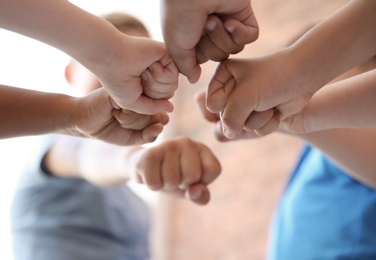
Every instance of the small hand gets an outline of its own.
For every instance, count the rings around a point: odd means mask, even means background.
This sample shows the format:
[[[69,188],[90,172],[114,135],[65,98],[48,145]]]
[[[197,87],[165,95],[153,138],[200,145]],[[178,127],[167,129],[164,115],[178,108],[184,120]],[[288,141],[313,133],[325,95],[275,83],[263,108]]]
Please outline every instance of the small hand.
[[[91,137],[119,145],[129,145],[142,144],[153,141],[156,139],[163,129],[164,124],[168,123],[168,116],[163,113],[156,114],[151,116],[147,115],[140,115],[134,112],[128,111],[129,113],[122,112],[114,108],[114,103],[105,90],[101,88],[84,97],[77,99],[76,105],[72,106],[73,113],[75,116],[73,129],[70,131],[78,131],[81,135]]]
[[[142,114],[155,114],[161,112],[173,112],[173,105],[167,99],[172,97],[177,87],[178,81],[178,70],[169,55],[163,43],[157,42],[150,39],[134,37],[123,35],[123,45],[119,45],[119,50],[106,70],[107,74],[99,77],[102,84],[112,98],[118,109],[120,108],[133,111]]]
[[[206,1],[196,0],[186,1],[162,0],[162,29],[165,42],[168,50],[180,72],[186,76],[191,83],[197,82],[201,73],[201,69],[199,65],[207,59],[221,60],[229,56],[228,54],[242,50],[245,44],[255,41],[258,36],[258,25],[252,9],[249,0],[239,0],[235,1],[219,0],[210,0]],[[220,23],[214,16],[218,17],[222,23]],[[216,24],[213,29],[213,18]]]
[[[219,162],[209,148],[202,144],[185,137],[182,137],[167,141],[156,146],[141,150],[135,154],[135,160],[137,163],[134,170],[135,174],[132,179],[139,183],[144,183],[149,188],[153,190],[161,190],[178,194],[183,194],[187,189],[189,194],[194,197],[190,198],[200,204],[206,204],[209,200],[207,186],[217,178],[221,170]],[[200,191],[192,188],[196,185]],[[202,191],[201,195],[196,193]]]
[[[282,52],[255,59],[230,59],[223,62],[219,65],[208,87],[206,104],[209,111],[216,113],[221,113],[220,116],[225,136],[231,139],[235,139],[244,130],[248,131],[255,130],[258,135],[265,135],[270,133],[277,129],[280,121],[291,115],[299,112],[309,101],[313,93],[305,92],[304,89],[295,78],[288,80],[290,72],[286,65],[286,58],[289,58]]]

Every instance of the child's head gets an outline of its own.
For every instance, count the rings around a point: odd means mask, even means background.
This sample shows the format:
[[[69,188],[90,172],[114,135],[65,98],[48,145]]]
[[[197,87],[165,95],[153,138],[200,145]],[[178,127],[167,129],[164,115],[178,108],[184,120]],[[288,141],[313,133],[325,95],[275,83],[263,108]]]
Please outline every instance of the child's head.
[[[86,94],[102,86],[101,85],[97,78],[88,70],[80,64],[74,60],[71,60],[66,67],[65,72],[65,77],[69,84],[79,87],[82,94]],[[116,27],[120,31],[128,35],[140,37],[149,37],[149,32],[141,21],[134,17],[128,14],[116,12],[101,16],[101,18],[107,21]]]

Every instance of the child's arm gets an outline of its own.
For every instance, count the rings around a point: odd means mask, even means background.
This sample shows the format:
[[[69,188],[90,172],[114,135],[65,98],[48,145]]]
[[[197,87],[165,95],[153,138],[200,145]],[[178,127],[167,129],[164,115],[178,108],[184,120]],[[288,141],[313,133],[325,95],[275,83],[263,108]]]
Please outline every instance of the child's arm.
[[[311,145],[318,148],[341,167],[350,175],[355,179],[371,187],[376,188],[376,173],[375,175],[376,163],[375,157],[376,151],[376,128],[348,129],[335,129],[316,132],[298,136]]]
[[[251,124],[253,129],[258,129],[259,134],[266,134],[277,128],[274,117],[269,118],[273,127],[268,126],[269,123],[259,124],[252,124],[254,111],[261,112],[276,108],[282,120],[287,117],[298,112],[305,106],[316,91],[340,74],[376,54],[376,32],[375,28],[376,22],[375,12],[376,8],[376,1],[362,0],[354,0],[323,22],[313,28],[294,44],[287,48],[278,52],[258,59],[244,60],[228,60],[220,64],[209,86],[207,100],[207,105],[210,111],[215,112],[223,111],[222,120],[226,136],[234,139],[242,130],[245,125]]]
[[[186,138],[179,138],[165,142],[150,148],[145,148],[140,146],[126,147],[115,146],[91,140],[65,137],[54,144],[45,157],[44,162],[45,167],[56,176],[65,177],[76,177],[83,178],[99,186],[109,186],[123,183],[130,179],[146,185],[151,189],[165,191],[180,196],[187,190],[189,198],[197,204],[206,204],[210,198],[207,186],[217,178],[221,170],[219,162],[208,148],[202,144]]]
[[[376,161],[374,158],[374,154],[376,154],[376,128],[363,128],[349,129],[332,129],[310,133],[295,135],[304,141],[319,149],[346,171],[350,175],[355,179],[371,187],[376,188],[376,177],[375,173],[376,165]],[[200,110],[208,121],[215,124],[214,133],[218,140],[224,142],[232,141],[235,139],[229,139],[224,136],[222,130],[219,115],[208,112],[205,107],[205,92],[201,92],[195,97]],[[243,131],[235,140],[259,138],[253,131],[251,132]],[[288,133],[282,130],[280,132],[285,134]],[[323,89],[318,92],[324,91]]]
[[[181,73],[187,77],[191,83],[195,83],[199,78],[201,71],[199,64],[209,59],[218,61],[227,58],[230,53],[236,53],[242,50],[246,44],[255,41],[258,37],[259,30],[257,22],[250,4],[250,0],[238,0],[234,1],[220,0],[209,0],[205,1],[195,0],[188,1],[162,0],[162,28],[165,42],[170,54],[171,54]]]
[[[330,84],[316,93],[302,111],[284,120],[281,124],[283,128],[292,133],[306,133],[335,128],[359,128],[376,127],[376,71],[375,69],[356,76]]]
[[[147,39],[131,37],[123,34],[108,22],[79,8],[65,0],[50,1],[40,0],[31,1],[11,0],[0,0],[0,26],[4,28],[33,38],[60,49],[81,63],[96,75],[118,106],[145,114],[152,114],[160,112],[171,112],[173,108],[171,103],[164,99],[156,100],[143,94],[143,86],[141,82],[141,74],[151,65],[157,62],[172,76],[159,83],[165,87],[165,92],[169,91],[172,93],[176,89],[178,73],[163,44]]]
[[[167,115],[163,113],[152,115],[126,114],[122,111],[114,108],[114,104],[109,96],[104,89],[97,90],[84,97],[80,98],[73,97],[61,94],[47,93],[11,87],[0,86],[0,120],[2,123],[0,130],[0,138],[6,138],[29,135],[36,135],[48,133],[59,133],[85,137],[90,137],[120,145],[125,145],[142,144],[148,142],[154,141],[163,129],[163,125],[167,123],[168,119]],[[134,119],[133,123],[129,124],[129,118]],[[115,116],[120,120],[115,120]]]

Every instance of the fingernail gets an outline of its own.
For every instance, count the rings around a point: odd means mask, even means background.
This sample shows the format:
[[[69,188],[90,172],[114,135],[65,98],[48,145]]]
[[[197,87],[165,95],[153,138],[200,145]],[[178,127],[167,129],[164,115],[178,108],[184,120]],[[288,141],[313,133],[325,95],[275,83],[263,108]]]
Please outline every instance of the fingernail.
[[[145,81],[147,81],[147,76],[145,72],[141,74],[141,78]]]
[[[195,192],[191,193],[189,193],[189,195],[190,199],[194,200],[198,200],[202,195],[202,190],[200,189],[196,190]]]
[[[225,27],[226,29],[229,33],[233,33],[235,31],[235,27],[233,26],[227,26]]]
[[[216,26],[216,23],[213,21],[208,21],[206,24],[206,29],[210,31],[214,30]]]
[[[235,139],[236,138],[236,134],[226,129],[223,130],[225,136],[230,139]]]

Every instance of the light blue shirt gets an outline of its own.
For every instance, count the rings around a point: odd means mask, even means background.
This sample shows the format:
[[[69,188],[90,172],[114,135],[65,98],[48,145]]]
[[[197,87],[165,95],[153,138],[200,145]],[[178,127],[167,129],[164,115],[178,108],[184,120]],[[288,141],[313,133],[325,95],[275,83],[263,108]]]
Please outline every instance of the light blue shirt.
[[[361,184],[350,177],[327,158],[317,149],[306,147],[295,170],[292,175],[276,211],[271,229],[268,256],[269,260],[372,260],[376,260],[376,191]]]
[[[150,219],[148,208],[142,200],[126,185],[122,185],[109,188],[100,188],[80,179],[64,179],[51,176],[41,170],[41,161],[52,141],[48,139],[37,151],[26,168],[14,197],[12,208],[12,228],[13,248],[15,260],[142,260],[149,259],[149,229]]]

